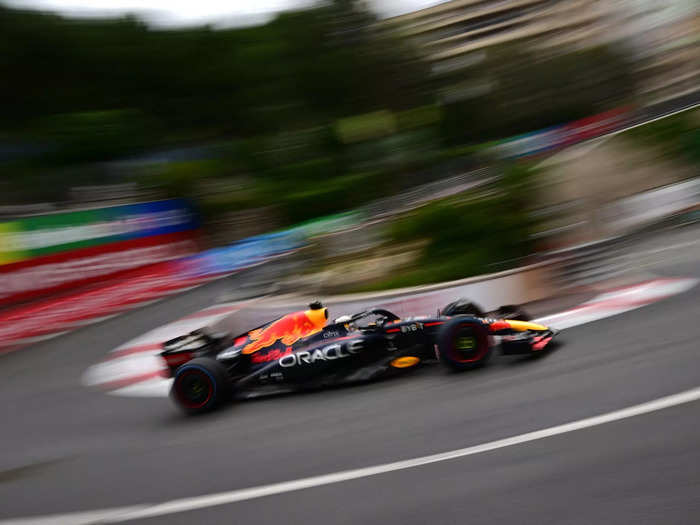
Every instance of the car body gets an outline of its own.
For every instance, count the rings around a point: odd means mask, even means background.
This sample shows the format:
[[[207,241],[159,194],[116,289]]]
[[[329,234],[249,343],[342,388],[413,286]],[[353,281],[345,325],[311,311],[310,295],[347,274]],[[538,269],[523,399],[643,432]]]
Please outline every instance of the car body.
[[[205,412],[227,400],[373,380],[405,372],[424,364],[440,362],[450,369],[460,371],[483,366],[498,347],[503,354],[538,355],[545,350],[557,333],[555,329],[528,321],[523,313],[507,307],[516,319],[492,318],[482,313],[473,304],[462,302],[452,303],[436,316],[401,318],[386,309],[375,308],[339,318],[328,324],[328,310],[319,303],[312,303],[309,309],[290,313],[240,335],[214,334],[204,329],[167,341],[161,354],[174,381],[170,397],[187,413]]]

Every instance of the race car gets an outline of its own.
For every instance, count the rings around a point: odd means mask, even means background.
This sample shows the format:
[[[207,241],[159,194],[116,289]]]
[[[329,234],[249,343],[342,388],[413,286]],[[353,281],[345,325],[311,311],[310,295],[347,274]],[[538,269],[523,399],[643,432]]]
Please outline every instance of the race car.
[[[372,308],[328,322],[328,309],[319,302],[311,303],[308,309],[290,313],[242,334],[217,334],[203,328],[165,342],[161,354],[172,379],[171,398],[187,414],[196,414],[209,411],[228,401],[275,393],[318,388],[373,380],[405,372],[424,364],[441,363],[452,371],[463,371],[484,366],[498,347],[503,354],[536,355],[543,353],[559,331],[552,328],[531,322],[525,313],[514,307],[502,307],[495,312],[485,313],[468,301],[461,300],[449,304],[433,317],[413,317],[402,319],[384,308]]]

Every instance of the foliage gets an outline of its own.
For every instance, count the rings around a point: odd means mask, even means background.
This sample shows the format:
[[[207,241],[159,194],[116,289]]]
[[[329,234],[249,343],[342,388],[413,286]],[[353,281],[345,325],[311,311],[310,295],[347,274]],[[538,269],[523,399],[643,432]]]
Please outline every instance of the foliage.
[[[41,120],[37,125],[38,136],[50,146],[46,154],[48,162],[69,163],[104,160],[132,153],[150,140],[150,133],[153,127],[138,111],[112,110],[110,111],[95,111],[53,115]]]
[[[443,133],[450,144],[482,142],[563,123],[585,117],[621,105],[629,104],[634,92],[634,80],[631,66],[623,56],[610,47],[600,47],[547,57],[533,55],[519,48],[503,47],[490,50],[486,61],[478,66],[468,79],[449,77],[443,80],[444,85],[457,81],[487,82],[492,87],[487,93],[476,97],[450,103],[444,110]]]
[[[212,214],[248,207],[276,205],[283,221],[292,222],[356,207],[383,195],[472,168],[483,141],[583,116],[608,105],[612,93],[626,93],[627,68],[621,59],[606,49],[558,56],[541,62],[517,49],[496,50],[475,75],[490,78],[495,89],[481,98],[445,105],[435,104],[439,84],[407,40],[385,30],[360,0],[329,0],[306,9],[283,13],[261,26],[230,29],[153,29],[132,16],[115,19],[72,19],[50,14],[0,7],[0,78],[0,98],[5,102],[0,117],[0,134],[45,152],[41,159],[29,161],[7,179],[27,196],[26,181],[51,180],[51,190],[40,195],[57,200],[80,181],[92,180],[97,163],[150,151],[207,144],[216,160],[170,163],[139,177],[146,186],[159,185],[168,195],[192,197],[203,179],[234,176],[250,180],[251,191],[202,197],[202,206]],[[462,71],[445,82],[473,81]]]
[[[300,222],[321,216],[330,215],[357,207],[366,202],[368,198],[377,198],[383,194],[374,190],[378,177],[378,173],[368,172],[338,176],[334,178],[326,178],[321,174],[315,176],[311,175],[297,179],[288,179],[287,184],[281,186],[274,192],[267,193],[275,196],[275,203],[281,207],[285,216],[292,223]]]
[[[347,118],[339,120],[336,127],[338,135],[343,143],[350,143],[370,140],[387,136],[393,134],[396,130],[396,126],[395,117],[389,112],[384,110]]]
[[[419,129],[436,124],[440,121],[442,116],[439,106],[435,105],[426,105],[399,112],[396,116],[399,129],[404,130]]]
[[[8,103],[0,116],[0,129],[25,128],[48,115],[79,115],[129,109],[156,123],[171,136],[182,136],[184,130],[192,136],[228,134],[240,136],[307,127],[345,116],[384,109],[404,109],[422,102],[425,71],[405,45],[376,30],[375,19],[355,1],[337,0],[313,8],[281,14],[263,26],[212,31],[209,27],[165,30],[152,29],[133,17],[98,20],[73,20],[49,14],[0,8],[0,78],[11,80],[0,84],[0,97]],[[63,123],[52,121],[60,131]]]
[[[661,119],[627,131],[624,136],[644,145],[659,148],[666,154],[674,158],[684,158],[693,163],[700,165],[700,111],[689,110],[679,114]]]
[[[532,250],[530,235],[533,225],[528,213],[527,190],[532,186],[535,172],[526,166],[514,165],[507,167],[490,196],[475,196],[471,199],[449,199],[425,206],[394,223],[390,232],[393,242],[408,242],[423,238],[429,241],[416,267],[378,284],[374,288],[389,288],[458,279],[501,269],[504,262],[518,261],[530,254]]]
[[[213,176],[219,176],[223,174],[223,166],[221,162],[213,160],[208,160],[204,161],[189,161],[173,163],[169,163],[159,168],[151,175],[144,175],[140,177],[150,184],[159,187],[170,197],[191,197],[195,194],[198,182]]]

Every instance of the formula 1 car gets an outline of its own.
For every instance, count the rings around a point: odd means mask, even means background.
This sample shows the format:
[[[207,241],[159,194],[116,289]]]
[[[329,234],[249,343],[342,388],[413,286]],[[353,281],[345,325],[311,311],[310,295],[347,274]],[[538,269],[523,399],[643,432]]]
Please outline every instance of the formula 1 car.
[[[212,333],[204,328],[165,342],[161,354],[173,379],[171,396],[175,403],[187,413],[194,414],[208,411],[229,400],[250,398],[269,393],[286,392],[373,380],[407,371],[423,364],[440,362],[451,370],[460,371],[477,368],[487,363],[496,347],[504,354],[541,354],[559,331],[530,321],[526,314],[513,307],[503,307],[487,315],[470,302],[458,301],[448,305],[434,317],[415,317],[402,319],[386,309],[375,308],[339,318],[328,325],[328,310],[318,302],[309,305],[309,309],[288,314],[240,335]]]

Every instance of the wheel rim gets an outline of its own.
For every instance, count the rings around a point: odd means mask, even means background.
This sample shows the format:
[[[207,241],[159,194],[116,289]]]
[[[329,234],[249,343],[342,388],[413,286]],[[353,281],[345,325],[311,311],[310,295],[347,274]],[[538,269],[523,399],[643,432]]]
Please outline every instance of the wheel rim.
[[[194,409],[201,408],[207,405],[214,395],[214,385],[210,375],[201,370],[195,369],[188,369],[177,375],[175,391],[178,399],[184,406]]]
[[[483,330],[476,329],[477,327],[472,324],[465,324],[457,326],[453,336],[451,348],[451,358],[460,363],[471,363],[476,362],[483,358],[488,349],[488,342],[485,334]]]

